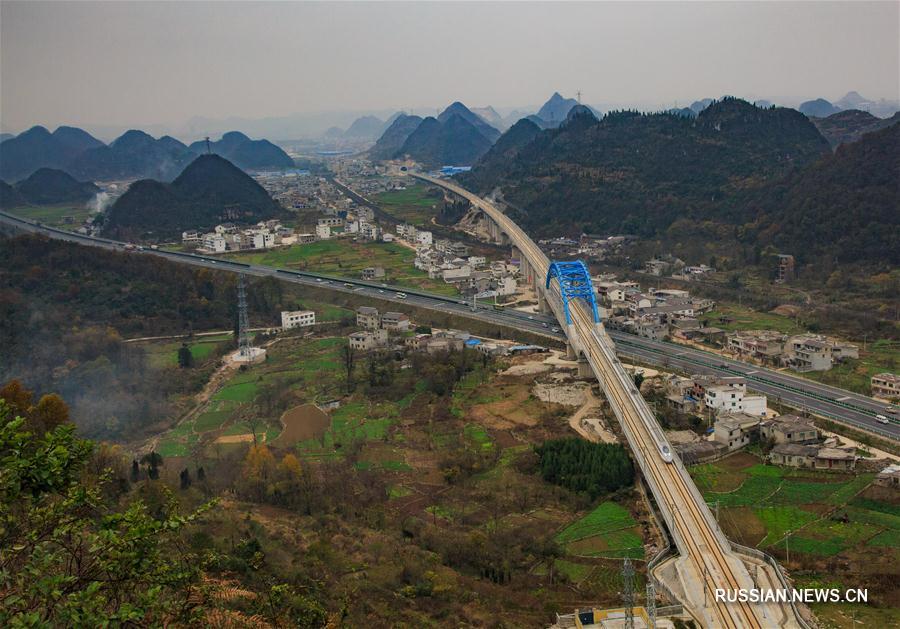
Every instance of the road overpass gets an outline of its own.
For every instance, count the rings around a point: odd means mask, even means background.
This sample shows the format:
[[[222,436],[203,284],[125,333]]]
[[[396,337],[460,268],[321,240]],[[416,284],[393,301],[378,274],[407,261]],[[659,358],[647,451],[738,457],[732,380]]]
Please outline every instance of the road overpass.
[[[599,382],[627,438],[633,453],[680,554],[676,567],[684,605],[704,627],[737,627],[802,626],[803,622],[792,605],[729,603],[715,601],[715,590],[753,589],[756,585],[744,561],[721,530],[681,461],[673,452],[654,415],[615,355],[613,342],[596,316],[596,307],[591,308],[584,299],[570,300],[571,287],[580,285],[578,281],[565,275],[565,270],[552,263],[523,230],[493,204],[448,181],[420,174],[410,173],[414,177],[438,186],[467,200],[489,218],[500,242],[506,240],[521,253],[521,275],[531,281],[544,307],[552,311],[580,360],[588,365]]]

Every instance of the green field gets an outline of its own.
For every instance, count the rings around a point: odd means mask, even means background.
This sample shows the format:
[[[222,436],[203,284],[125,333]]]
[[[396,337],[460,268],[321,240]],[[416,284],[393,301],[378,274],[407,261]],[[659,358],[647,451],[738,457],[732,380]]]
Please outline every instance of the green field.
[[[719,303],[716,309],[705,314],[701,318],[709,321],[710,325],[729,331],[746,330],[772,330],[788,334],[800,334],[808,331],[788,317],[773,313],[756,311],[748,308],[733,304]],[[724,317],[730,321],[720,321],[720,317]]]
[[[22,206],[11,209],[7,212],[19,217],[39,221],[48,225],[65,229],[75,229],[81,226],[86,219],[90,217],[91,211],[83,204],[61,204],[59,205],[33,206]],[[72,217],[72,222],[63,221],[63,217]]]
[[[270,360],[264,364],[255,366],[245,373],[235,373],[212,397],[207,407],[193,420],[183,422],[163,435],[157,449],[164,456],[187,456],[196,444],[209,445],[220,435],[238,435],[251,433],[249,426],[237,420],[250,404],[264,407],[264,398],[276,390],[293,389],[302,390],[314,399],[335,397],[339,384],[337,377],[340,371],[339,350],[345,341],[341,338],[294,339],[274,345],[269,352]],[[265,434],[266,443],[274,441],[282,431],[281,424],[273,417],[261,421],[257,429],[258,436]],[[382,437],[386,429],[376,421],[366,427],[367,431]]]
[[[228,254],[226,257],[247,263],[260,264],[282,268],[304,270],[343,277],[358,279],[363,268],[374,266],[384,267],[386,275],[382,283],[415,288],[419,288],[445,295],[454,295],[458,293],[453,286],[442,281],[429,279],[426,273],[414,268],[415,251],[396,243],[366,243],[354,242],[349,239],[332,239],[318,242],[275,249],[264,252]]]
[[[392,190],[373,196],[372,201],[380,206],[388,213],[404,221],[417,226],[422,226],[430,224],[431,220],[437,213],[437,208],[441,203],[441,197],[432,196],[428,193],[434,192],[434,188],[425,185],[415,184],[403,190]]]
[[[745,535],[757,540],[760,548],[776,548],[785,553],[788,544],[791,552],[826,557],[866,546],[889,546],[900,537],[900,507],[856,496],[871,484],[875,474],[863,473],[849,477],[813,470],[801,470],[756,464],[737,469],[726,462],[694,466],[690,471],[706,500],[720,509],[720,521],[739,541],[746,542]],[[728,487],[729,491],[713,491],[717,484],[721,488]]]
[[[570,524],[556,535],[557,542],[566,547],[567,554],[580,556],[616,558],[626,557],[639,558],[643,557],[643,545],[634,520],[628,510],[613,502],[604,502],[582,518]]]

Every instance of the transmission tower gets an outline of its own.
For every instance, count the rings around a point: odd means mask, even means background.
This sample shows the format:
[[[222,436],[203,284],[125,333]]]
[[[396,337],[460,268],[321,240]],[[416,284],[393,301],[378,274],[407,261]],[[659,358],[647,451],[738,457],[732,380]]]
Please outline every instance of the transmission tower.
[[[649,629],[655,629],[656,623],[656,602],[655,587],[651,577],[649,578],[646,585],[646,597],[645,608],[647,615]]]
[[[247,302],[246,298],[244,273],[239,275],[238,290],[239,346],[240,356],[247,357],[250,353],[249,348]]]
[[[623,562],[622,574],[623,588],[623,603],[625,615],[625,629],[634,629],[634,620],[633,616],[634,600],[634,580],[635,572],[630,558],[625,558]]]

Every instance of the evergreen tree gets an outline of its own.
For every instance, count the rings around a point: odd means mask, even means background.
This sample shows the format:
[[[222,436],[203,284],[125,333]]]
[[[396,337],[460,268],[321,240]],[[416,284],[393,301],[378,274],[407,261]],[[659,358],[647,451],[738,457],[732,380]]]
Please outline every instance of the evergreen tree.
[[[178,359],[179,367],[184,368],[191,368],[194,364],[193,355],[190,349],[184,342],[178,351]]]

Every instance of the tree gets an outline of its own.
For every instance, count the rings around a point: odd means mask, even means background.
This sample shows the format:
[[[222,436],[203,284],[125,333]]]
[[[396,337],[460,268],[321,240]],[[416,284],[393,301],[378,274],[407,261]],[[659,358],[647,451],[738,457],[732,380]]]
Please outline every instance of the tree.
[[[346,377],[346,382],[347,392],[349,393],[354,389],[353,374],[355,363],[355,353],[349,342],[343,346],[341,351]]]
[[[52,393],[42,396],[38,402],[31,410],[29,419],[31,426],[40,431],[47,431],[55,429],[56,427],[69,422],[69,410],[67,405],[59,395]]]
[[[105,477],[96,478],[85,471],[95,445],[75,437],[75,427],[67,422],[43,433],[30,432],[23,417],[14,417],[5,401],[0,403],[0,590],[4,593],[0,614],[1,626],[155,626],[192,624],[202,600],[195,593],[203,565],[198,556],[186,552],[178,540],[181,530],[211,508],[209,504],[188,515],[177,514],[175,500],[168,500],[159,518],[152,517],[140,499],[125,505],[123,511],[114,507],[118,502],[104,499]]]
[[[131,467],[131,474],[130,476],[132,484],[138,481],[140,477],[140,468],[139,464],[137,460],[133,460]]]
[[[636,371],[633,375],[634,384],[639,390],[644,380],[644,374],[640,371]]]
[[[17,379],[12,379],[3,386],[0,390],[0,398],[6,401],[12,415],[26,416],[30,409],[33,403],[33,392],[23,386],[21,382]]]
[[[154,451],[150,451],[141,458],[141,463],[147,464],[147,475],[149,479],[154,480],[159,479],[159,472],[158,468],[163,464],[163,457]]]
[[[194,360],[192,352],[186,343],[183,343],[178,351],[178,359],[179,367],[184,368],[192,368],[194,365]]]
[[[190,488],[192,482],[189,470],[185,467],[180,473],[180,489],[183,490]]]

